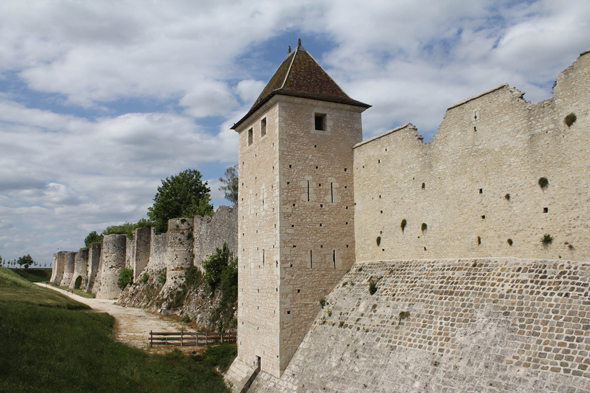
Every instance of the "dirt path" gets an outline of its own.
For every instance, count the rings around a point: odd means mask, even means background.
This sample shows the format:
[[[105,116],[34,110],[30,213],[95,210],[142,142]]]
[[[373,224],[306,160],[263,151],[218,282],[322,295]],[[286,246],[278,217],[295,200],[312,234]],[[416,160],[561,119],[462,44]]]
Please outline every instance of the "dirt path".
[[[57,291],[79,302],[89,305],[93,311],[107,313],[114,317],[115,321],[113,331],[114,338],[123,343],[142,349],[149,349],[148,340],[150,331],[165,332],[178,332],[184,327],[186,331],[194,331],[186,326],[176,322],[165,319],[158,315],[150,313],[143,309],[119,306],[114,304],[116,300],[95,299],[82,297],[50,285],[42,284],[36,284]]]

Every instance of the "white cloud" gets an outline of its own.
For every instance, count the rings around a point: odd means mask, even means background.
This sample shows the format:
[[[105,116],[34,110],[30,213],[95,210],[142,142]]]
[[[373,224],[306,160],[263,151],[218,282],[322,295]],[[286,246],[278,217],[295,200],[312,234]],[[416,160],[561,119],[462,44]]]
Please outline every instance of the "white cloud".
[[[484,0],[366,2],[330,0],[281,1],[261,0],[247,1],[89,2],[1,1],[0,7],[0,144],[0,255],[11,258],[28,253],[47,259],[58,248],[78,249],[88,231],[143,217],[162,178],[189,168],[207,168],[214,200],[222,200],[217,179],[228,166],[237,162],[238,135],[229,128],[246,113],[286,53],[270,53],[267,47],[275,38],[302,34],[315,37],[325,50],[311,53],[350,96],[374,106],[363,114],[365,136],[371,136],[408,121],[417,125],[427,138],[436,130],[448,105],[504,82],[527,92],[526,98],[535,102],[548,97],[552,80],[590,45],[590,2],[572,0],[565,5],[549,0],[520,2]],[[128,101],[133,109],[123,110]]]

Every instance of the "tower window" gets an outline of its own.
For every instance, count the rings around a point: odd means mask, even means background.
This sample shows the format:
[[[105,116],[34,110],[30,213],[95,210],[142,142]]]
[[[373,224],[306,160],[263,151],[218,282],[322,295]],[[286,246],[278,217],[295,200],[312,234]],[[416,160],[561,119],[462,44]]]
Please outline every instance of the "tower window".
[[[326,129],[326,115],[324,114],[320,114],[316,113],[315,116],[315,130],[318,131],[325,131]]]
[[[266,134],[266,118],[263,118],[261,121],[260,127],[261,131],[261,137],[264,137]]]
[[[251,127],[248,131],[248,146],[252,145],[253,141],[253,130]]]

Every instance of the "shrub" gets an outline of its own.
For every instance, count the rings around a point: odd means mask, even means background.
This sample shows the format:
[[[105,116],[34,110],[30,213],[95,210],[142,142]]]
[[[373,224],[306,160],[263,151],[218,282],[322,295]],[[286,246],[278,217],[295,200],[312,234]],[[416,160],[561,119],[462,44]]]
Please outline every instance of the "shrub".
[[[188,287],[192,287],[196,288],[197,287],[202,283],[203,277],[202,273],[200,269],[193,265],[188,269],[186,270],[185,275],[185,282],[187,286]]]
[[[377,246],[380,246],[381,240],[381,236],[379,236],[376,238],[376,242]]]
[[[132,284],[133,280],[133,270],[129,268],[126,268],[122,269],[119,275],[118,282],[118,286],[121,290],[125,290],[126,286]]]
[[[401,222],[400,226],[402,231],[403,233],[407,225],[407,223],[406,219],[403,219]]]
[[[140,279],[140,282],[144,284],[146,284],[149,279],[149,277],[148,273],[143,273]]]
[[[427,224],[426,223],[422,223],[421,228],[422,232],[425,232],[428,228]]]
[[[191,321],[191,319],[188,314],[185,314],[182,319],[182,322],[185,323],[190,323]]]
[[[322,308],[324,307],[326,303],[325,299],[320,299],[320,300],[319,302]]]
[[[573,112],[569,114],[564,118],[564,122],[568,127],[568,128],[576,122],[577,118],[577,117]]]
[[[327,312],[329,318],[330,317],[332,316],[332,310],[330,309],[329,308]]]
[[[544,234],[544,235],[541,239],[542,244],[546,247],[552,243],[554,239],[553,238],[550,234]]]
[[[547,178],[545,177],[541,177],[538,182],[539,185],[543,190],[547,188],[549,184],[549,182]]]
[[[376,282],[372,279],[370,279],[369,284],[369,291],[370,295],[371,295],[375,294],[378,288],[377,287]]]
[[[162,285],[164,285],[166,283],[167,277],[167,269],[165,266],[165,268],[161,270],[158,276],[158,282]]]
[[[79,275],[76,279],[75,281],[74,288],[75,289],[80,289],[82,281],[82,276]]]

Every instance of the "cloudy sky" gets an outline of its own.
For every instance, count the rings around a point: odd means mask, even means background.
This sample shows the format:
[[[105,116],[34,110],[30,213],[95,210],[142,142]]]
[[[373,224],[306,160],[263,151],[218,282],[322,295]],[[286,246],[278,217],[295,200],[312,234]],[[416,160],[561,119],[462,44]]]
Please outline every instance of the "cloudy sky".
[[[430,141],[449,105],[505,82],[527,93],[524,97],[533,103],[550,97],[553,80],[583,51],[590,48],[590,1],[423,0],[361,1],[330,0],[266,1],[41,1],[3,0],[0,4],[0,256],[8,260],[30,253],[37,262],[49,264],[54,251],[80,249],[88,232],[144,217],[162,179],[191,167],[199,170],[211,187],[215,206],[225,204],[217,181],[227,167],[237,162],[237,135],[229,129],[246,112],[297,38],[352,98],[374,105],[362,115],[365,139],[409,121]]]

